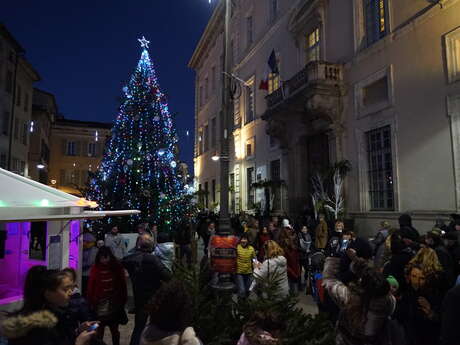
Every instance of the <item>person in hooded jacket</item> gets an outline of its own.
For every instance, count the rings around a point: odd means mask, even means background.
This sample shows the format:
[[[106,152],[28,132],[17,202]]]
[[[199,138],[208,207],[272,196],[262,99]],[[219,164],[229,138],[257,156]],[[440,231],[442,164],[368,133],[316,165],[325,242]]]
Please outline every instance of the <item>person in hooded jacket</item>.
[[[278,280],[278,293],[281,298],[283,298],[289,295],[289,287],[287,269],[287,261],[284,255],[284,251],[274,240],[270,240],[265,243],[264,248],[266,254],[266,258],[263,262],[258,264],[254,270],[254,275],[256,279],[272,278]]]
[[[279,240],[279,246],[283,249],[285,257],[287,261],[287,269],[288,279],[290,290],[294,294],[298,293],[299,283],[300,283],[301,271],[300,260],[297,237],[292,228],[291,229],[287,223],[288,226],[283,227],[280,233]]]
[[[172,280],[161,287],[156,293],[147,308],[149,312],[150,322],[144,330],[141,337],[140,345],[202,345],[201,341],[196,335],[191,323],[192,310],[191,297],[183,283],[177,280]]]
[[[359,279],[347,286],[337,278],[340,267],[340,259],[333,257],[327,257],[323,273],[323,284],[329,295],[337,304],[341,310],[337,326],[336,345],[366,345],[377,344],[384,332],[388,318],[394,312],[396,301],[390,290],[390,285],[383,275],[374,269],[368,266],[368,261],[358,257],[353,249],[347,249],[347,253],[352,263],[352,269],[354,273]]]
[[[158,257],[162,264],[171,272],[172,272],[174,260],[175,260],[175,252],[174,243],[169,233],[163,232],[159,232],[157,239],[158,243],[157,244],[154,251],[154,255]]]
[[[85,322],[78,331],[71,327],[68,321],[68,315],[66,311],[74,285],[66,273],[47,269],[43,266],[34,266],[28,272],[24,283],[23,306],[18,312],[10,314],[0,325],[1,332],[8,340],[8,345],[87,345],[95,334],[95,331],[89,331],[90,327],[97,322]]]

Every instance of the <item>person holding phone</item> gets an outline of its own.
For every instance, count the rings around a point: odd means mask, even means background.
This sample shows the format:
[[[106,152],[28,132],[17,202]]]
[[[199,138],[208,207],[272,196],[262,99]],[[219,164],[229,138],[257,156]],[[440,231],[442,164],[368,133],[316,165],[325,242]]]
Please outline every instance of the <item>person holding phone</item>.
[[[25,280],[23,306],[20,310],[10,315],[1,323],[1,332],[8,340],[8,345],[88,345],[95,333],[92,329],[97,322],[86,322],[81,325],[78,331],[71,327],[66,320],[66,314],[63,310],[68,306],[74,285],[66,273],[54,270],[48,270],[43,266],[34,266],[28,272]]]

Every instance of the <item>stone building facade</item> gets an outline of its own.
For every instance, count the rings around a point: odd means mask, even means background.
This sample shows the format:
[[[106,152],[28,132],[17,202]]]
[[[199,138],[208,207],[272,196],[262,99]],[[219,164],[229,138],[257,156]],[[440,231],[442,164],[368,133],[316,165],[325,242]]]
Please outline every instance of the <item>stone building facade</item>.
[[[305,207],[311,207],[311,176],[341,160],[350,160],[352,167],[345,184],[347,215],[355,218],[355,230],[369,234],[374,232],[381,220],[386,219],[396,226],[399,214],[409,212],[422,232],[430,229],[435,219],[460,210],[460,125],[460,0],[431,1],[419,0],[296,0],[234,1],[231,33],[233,74],[244,82],[239,100],[235,98],[233,143],[235,155],[231,159],[234,175],[239,169],[239,192],[244,210],[248,208],[248,200],[254,193],[249,190],[251,175],[271,178],[270,163],[279,159],[280,178],[286,181],[282,205],[291,216],[299,215]],[[216,99],[204,102],[213,64],[221,76],[223,8],[218,6],[189,64],[197,71],[197,150],[195,165],[199,185],[218,174],[218,166],[207,158],[203,137],[211,114],[219,114],[221,92],[216,92]],[[276,55],[280,78],[271,74],[269,94],[257,87],[267,74],[267,62],[272,50]]]
[[[33,84],[41,79],[39,75],[25,57],[25,51],[3,24],[0,24],[0,167],[6,168],[24,176],[29,176],[28,152],[29,146],[29,138],[32,110]]]
[[[112,123],[106,123],[72,120],[63,118],[61,115],[56,118],[51,131],[50,148],[50,162],[49,179],[51,185],[61,190],[71,194],[81,196],[84,194],[87,187],[89,171],[96,171],[103,155],[103,151],[112,126]]]

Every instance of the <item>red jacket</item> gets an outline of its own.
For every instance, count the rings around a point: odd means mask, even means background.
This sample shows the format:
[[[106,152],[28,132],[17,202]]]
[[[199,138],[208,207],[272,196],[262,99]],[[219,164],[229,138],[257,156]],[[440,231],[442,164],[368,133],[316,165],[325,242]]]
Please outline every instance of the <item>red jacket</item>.
[[[284,251],[284,255],[287,261],[287,269],[288,277],[291,279],[296,279],[300,278],[301,273],[300,270],[300,265],[299,254],[298,250],[294,248],[291,248]]]
[[[124,269],[120,263],[116,262],[115,264],[109,265],[94,264],[91,269],[89,278],[87,295],[90,306],[95,307],[102,299],[111,298],[113,303],[121,306],[126,304],[127,300],[127,290],[126,279]]]

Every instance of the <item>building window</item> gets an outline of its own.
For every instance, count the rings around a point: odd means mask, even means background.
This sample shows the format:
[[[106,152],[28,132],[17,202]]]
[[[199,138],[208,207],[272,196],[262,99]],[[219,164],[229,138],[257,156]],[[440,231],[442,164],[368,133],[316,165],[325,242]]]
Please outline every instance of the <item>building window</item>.
[[[314,30],[307,35],[306,50],[306,63],[308,63],[314,61],[319,61],[320,59],[320,32],[319,28],[315,28]]]
[[[277,143],[277,139],[272,135],[269,135],[269,146],[272,148],[276,147]]]
[[[269,4],[269,18],[270,22],[272,22],[276,20],[278,12],[278,0],[268,0]]]
[[[207,123],[204,128],[204,133],[203,137],[204,145],[204,152],[207,152],[209,149],[209,127]]]
[[[247,209],[252,209],[254,208],[255,196],[255,191],[252,185],[255,182],[254,169],[252,166],[251,168],[247,168]]]
[[[66,155],[69,156],[75,156],[76,154],[76,142],[72,141],[68,141],[67,144],[66,151]]]
[[[5,135],[8,135],[9,131],[9,120],[10,116],[9,112],[4,111],[2,119],[1,133]]]
[[[217,120],[215,116],[211,121],[211,147],[215,148],[217,144]]]
[[[27,112],[29,108],[29,94],[27,93],[25,93],[24,98],[24,111]]]
[[[387,0],[364,0],[365,27],[366,31],[366,40],[368,46],[374,43],[384,37],[388,32],[388,22],[387,18],[388,6]]]
[[[279,159],[270,162],[270,176],[272,181],[280,181],[281,179],[281,168],[280,161]],[[271,206],[273,210],[280,210],[281,208],[281,186],[275,184],[273,188],[272,189],[273,202]]]
[[[21,140],[22,144],[27,145],[27,136],[29,128],[29,126],[27,122],[23,123],[21,135]]]
[[[22,90],[20,85],[17,86],[16,102],[16,106],[20,106],[21,104]]]
[[[212,191],[212,200],[214,204],[216,201],[216,181],[214,178],[212,181],[212,187],[211,185]]]
[[[448,77],[448,81],[451,83],[460,80],[460,27],[452,32],[446,35],[446,50]]]
[[[209,82],[208,78],[205,78],[205,101],[207,101],[209,97]]]
[[[252,137],[246,141],[246,156],[247,158],[251,158],[254,156],[255,152],[255,137]]]
[[[20,119],[16,118],[14,120],[14,139],[17,140],[19,139],[19,120]]]
[[[248,82],[245,89],[246,89],[246,111],[245,124],[247,124],[251,122],[255,119],[255,109],[254,88],[254,81],[250,81],[252,82]]]
[[[252,45],[253,41],[253,18],[254,17],[250,16],[246,18],[247,32],[247,47],[249,47]]]
[[[203,153],[203,130],[201,127],[198,131],[198,137],[197,150],[198,155],[204,154]]]
[[[371,210],[394,210],[393,168],[392,160],[391,137],[391,126],[386,126],[368,132],[366,133],[368,157],[368,164],[369,170],[368,172],[369,194]]]
[[[362,91],[362,104],[365,108],[371,106],[385,102],[388,102],[389,98],[388,89],[388,79],[386,75],[385,77],[381,78],[374,82],[364,87]]]
[[[279,89],[280,85],[280,77],[279,73],[269,73],[268,80],[268,94],[270,94]]]
[[[6,92],[11,94],[13,90],[13,73],[11,70],[7,70],[6,74],[6,78],[5,89]]]
[[[88,145],[88,156],[91,157],[96,157],[96,143],[92,142],[91,141]]]

